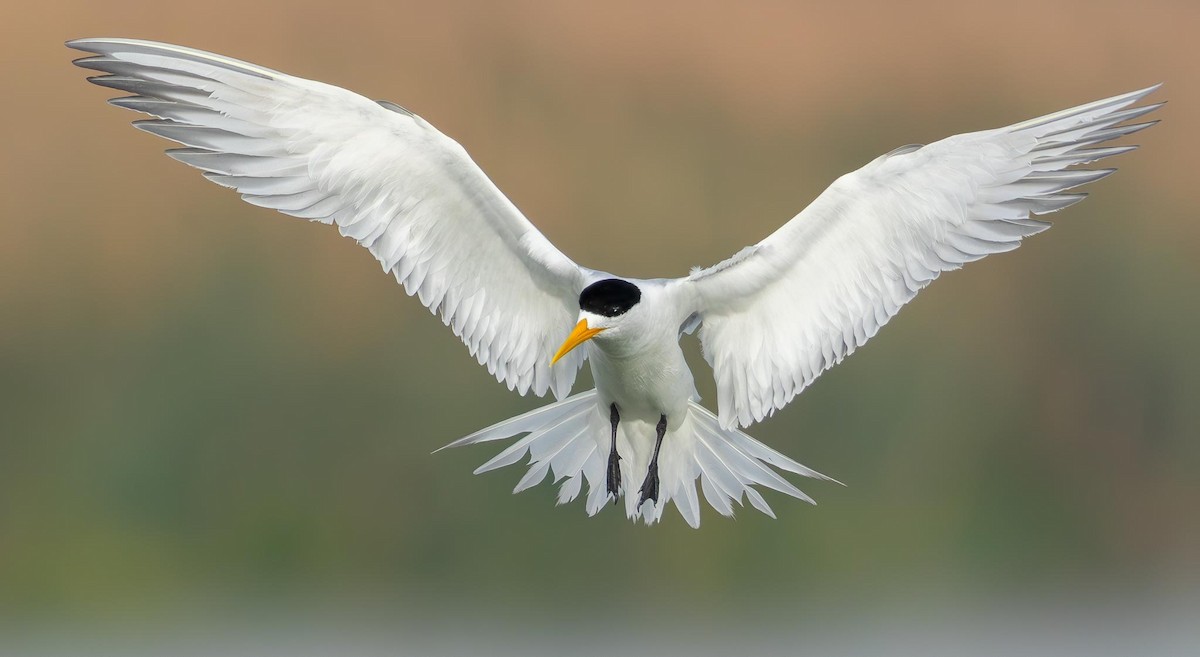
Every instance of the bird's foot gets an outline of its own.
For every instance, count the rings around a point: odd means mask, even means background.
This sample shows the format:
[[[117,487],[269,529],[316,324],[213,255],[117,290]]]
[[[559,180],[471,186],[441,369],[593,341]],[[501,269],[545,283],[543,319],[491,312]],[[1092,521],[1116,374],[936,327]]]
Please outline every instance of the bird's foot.
[[[637,507],[640,507],[648,500],[658,503],[659,481],[657,463],[651,463],[648,473],[640,489],[640,495]]]
[[[620,457],[614,449],[610,454],[608,462],[607,477],[607,494],[613,498],[615,504],[619,496],[619,492],[621,484],[621,474],[619,465]]]

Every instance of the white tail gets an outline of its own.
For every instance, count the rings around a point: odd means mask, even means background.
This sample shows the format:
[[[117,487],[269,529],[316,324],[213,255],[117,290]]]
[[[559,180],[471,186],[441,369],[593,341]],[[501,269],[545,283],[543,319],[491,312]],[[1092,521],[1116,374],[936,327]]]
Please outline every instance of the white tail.
[[[721,429],[717,417],[696,402],[689,402],[688,414],[665,435],[659,457],[660,492],[658,502],[637,506],[637,491],[646,474],[654,440],[654,426],[635,420],[622,420],[617,431],[626,514],[630,519],[642,518],[648,525],[658,521],[668,502],[673,501],[688,525],[699,527],[699,503],[695,483],[698,478],[706,501],[722,515],[733,516],[733,503],[743,504],[743,494],[753,507],[774,519],[774,513],[754,486],[761,485],[813,504],[814,500],[774,471],[772,467],[808,477],[837,482],[770,448],[735,428]],[[555,483],[561,482],[557,504],[565,504],[578,497],[585,479],[588,485],[586,512],[594,516],[608,501],[605,479],[611,436],[608,414],[600,407],[593,389],[504,421],[448,444],[442,449],[509,438],[528,433],[475,470],[475,475],[515,463],[530,453],[529,468],[514,489],[514,494],[536,485],[552,472]]]

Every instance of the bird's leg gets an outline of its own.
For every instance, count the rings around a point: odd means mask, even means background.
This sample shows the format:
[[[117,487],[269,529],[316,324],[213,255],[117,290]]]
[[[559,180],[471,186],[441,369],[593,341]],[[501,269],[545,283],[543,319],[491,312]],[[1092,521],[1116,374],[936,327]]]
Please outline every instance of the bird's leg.
[[[659,452],[667,427],[667,418],[662,414],[656,428],[656,442],[646,477],[640,489],[639,508],[647,499],[657,503],[659,488],[658,463]]]
[[[607,478],[607,492],[613,499],[615,505],[618,498],[621,481],[621,475],[619,465],[620,457],[617,451],[617,430],[620,417],[616,404],[612,403],[610,407],[610,419],[612,430],[611,445],[608,463]]]

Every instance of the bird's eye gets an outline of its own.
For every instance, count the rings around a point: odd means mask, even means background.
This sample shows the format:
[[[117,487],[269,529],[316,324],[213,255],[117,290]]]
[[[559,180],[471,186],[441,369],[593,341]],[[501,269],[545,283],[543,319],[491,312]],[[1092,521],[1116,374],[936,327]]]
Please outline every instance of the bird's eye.
[[[592,284],[585,288],[580,295],[580,308],[585,311],[607,317],[615,317],[623,314],[639,302],[641,297],[641,290],[631,282],[620,279],[605,279]]]

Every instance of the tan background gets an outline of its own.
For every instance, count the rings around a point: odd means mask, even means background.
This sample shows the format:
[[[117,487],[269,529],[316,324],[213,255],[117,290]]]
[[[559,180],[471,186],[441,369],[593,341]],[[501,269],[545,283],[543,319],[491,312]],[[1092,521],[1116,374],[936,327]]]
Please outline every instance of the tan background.
[[[415,655],[500,634],[517,654],[561,651],[556,640],[610,654],[652,645],[722,651],[729,633],[789,645],[795,632],[851,653],[890,643],[888,626],[926,641],[988,641],[1088,647],[1087,654],[1122,654],[1120,640],[1185,642],[1200,592],[1200,347],[1197,342],[1200,228],[1193,177],[1200,124],[1195,2],[842,3],[562,3],[228,2],[29,2],[7,10],[0,59],[3,90],[0,192],[5,208],[0,244],[0,625],[32,646],[88,645],[82,626],[119,639],[181,622],[197,644],[259,612],[275,620],[246,631],[269,642],[347,615],[387,637],[398,627]],[[1161,120],[1084,203],[1053,217],[1059,225],[1014,253],[981,262],[938,282],[863,350],[753,434],[849,486],[807,484],[819,508],[774,498],[778,522],[747,512],[731,522],[706,509],[700,532],[671,515],[661,528],[633,527],[612,509],[589,521],[578,504],[556,509],[548,486],[510,497],[518,472],[469,475],[494,449],[428,455],[441,444],[534,404],[496,386],[437,321],[404,295],[364,252],[326,229],[249,206],[160,154],[165,144],[126,125],[135,115],[106,105],[61,42],[84,35],[151,38],[208,49],[404,104],[462,142],[497,183],[557,245],[579,262],[635,276],[677,276],[764,237],[836,177],[899,145],[1005,124],[1163,80]],[[711,401],[708,369],[697,368]]]

